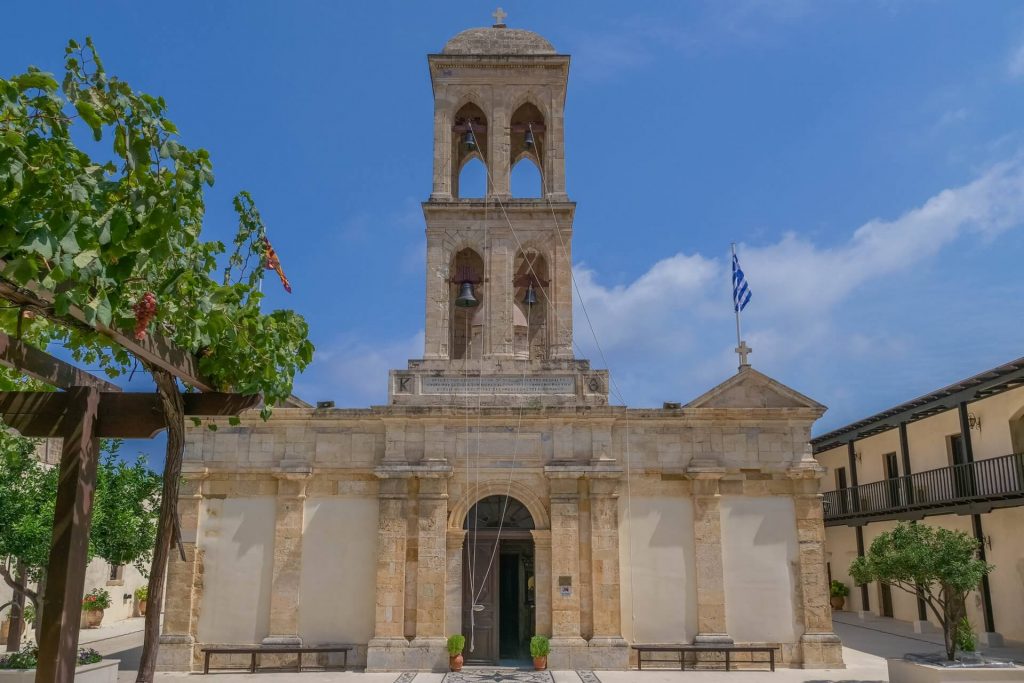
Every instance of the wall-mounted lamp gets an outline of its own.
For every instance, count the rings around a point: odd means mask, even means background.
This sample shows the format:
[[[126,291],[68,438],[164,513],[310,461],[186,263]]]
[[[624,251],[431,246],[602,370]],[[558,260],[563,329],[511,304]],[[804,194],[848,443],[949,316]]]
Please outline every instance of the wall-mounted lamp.
[[[986,535],[984,539],[984,542],[990,552],[992,549],[992,536],[990,535]]]
[[[862,453],[858,451],[855,451],[855,457],[857,462],[860,463],[862,460]]]
[[[980,432],[982,428],[981,418],[977,414],[973,413],[968,413],[968,423],[969,429],[976,429]]]

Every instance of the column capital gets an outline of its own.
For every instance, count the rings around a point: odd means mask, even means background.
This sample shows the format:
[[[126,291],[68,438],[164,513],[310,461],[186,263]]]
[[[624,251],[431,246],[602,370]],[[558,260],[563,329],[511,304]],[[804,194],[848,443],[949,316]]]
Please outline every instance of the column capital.
[[[467,530],[463,529],[457,529],[449,528],[446,532],[446,547],[448,551],[461,551],[465,541]]]
[[[551,530],[531,530],[531,535],[535,545],[535,549],[545,548],[550,549],[551,545]]]

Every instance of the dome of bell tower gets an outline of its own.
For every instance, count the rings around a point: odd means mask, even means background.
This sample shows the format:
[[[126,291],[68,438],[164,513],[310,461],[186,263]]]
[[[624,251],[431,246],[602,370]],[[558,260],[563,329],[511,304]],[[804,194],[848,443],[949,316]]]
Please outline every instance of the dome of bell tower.
[[[487,55],[553,55],[558,53],[549,41],[537,33],[522,29],[512,29],[499,25],[491,27],[472,28],[461,32],[449,40],[442,50],[442,54]]]

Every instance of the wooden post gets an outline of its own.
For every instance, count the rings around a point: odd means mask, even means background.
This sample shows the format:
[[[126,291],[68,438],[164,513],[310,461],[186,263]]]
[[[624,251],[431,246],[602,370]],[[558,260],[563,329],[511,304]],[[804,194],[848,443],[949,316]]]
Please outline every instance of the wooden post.
[[[75,387],[68,391],[68,408],[62,430],[63,442],[52,537],[43,605],[39,660],[35,683],[70,683],[74,679],[76,662],[93,498],[98,464],[99,442],[97,427],[99,413],[100,391],[93,387]]]

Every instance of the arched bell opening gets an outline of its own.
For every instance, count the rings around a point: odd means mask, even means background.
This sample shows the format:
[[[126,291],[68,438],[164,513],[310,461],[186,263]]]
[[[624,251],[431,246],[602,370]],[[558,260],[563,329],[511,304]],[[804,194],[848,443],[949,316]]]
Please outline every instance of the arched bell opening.
[[[547,261],[543,254],[533,248],[518,251],[515,262],[515,277],[513,283],[515,291],[515,306],[517,311],[522,314],[526,321],[526,326],[521,339],[517,334],[516,343],[516,356],[540,360],[548,358],[548,315],[550,307],[550,281]]]
[[[453,187],[455,198],[486,198],[488,181],[486,167],[478,153],[474,153],[464,159]]]
[[[514,172],[521,159],[526,158],[532,162],[537,171],[537,187],[536,194],[522,195],[516,193],[516,180],[513,175],[512,196],[535,197],[542,197],[544,193],[539,180],[542,174],[543,165],[542,156],[546,149],[545,126],[544,116],[536,106],[528,102],[517,107],[510,120],[510,158],[513,162],[509,172]],[[529,183],[528,188],[532,189],[533,185]],[[521,171],[527,171],[526,166]]]
[[[465,248],[455,254],[450,265],[449,289],[451,344],[451,359],[466,359],[475,353],[478,358],[482,341],[475,345],[479,348],[474,349],[471,323],[478,309],[482,309],[484,298],[484,265],[482,257],[473,249]]]
[[[537,594],[535,555],[532,531],[536,527],[533,518],[526,506],[509,495],[491,495],[480,500],[469,510],[464,523],[462,630],[467,639],[465,657],[468,662],[494,664],[501,660],[527,660],[529,656],[529,640],[535,634]]]
[[[489,158],[487,136],[487,120],[481,108],[473,103],[467,103],[460,108],[453,119],[451,142],[452,193],[454,198],[481,197],[486,196],[487,180],[486,162]],[[480,170],[468,162],[478,160],[484,168],[484,190],[478,194],[468,194],[463,190],[479,191],[478,174]],[[473,174],[474,188],[463,187],[463,172],[468,165]]]
[[[524,153],[513,165],[510,179],[511,195],[516,198],[543,198],[541,173],[532,157]]]

